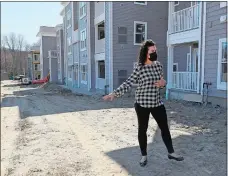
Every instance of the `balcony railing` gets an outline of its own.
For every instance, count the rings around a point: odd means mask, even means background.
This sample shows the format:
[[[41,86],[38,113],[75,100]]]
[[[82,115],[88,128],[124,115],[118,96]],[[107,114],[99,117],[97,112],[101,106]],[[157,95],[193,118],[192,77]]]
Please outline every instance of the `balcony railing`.
[[[55,50],[51,50],[49,51],[48,52],[48,57],[51,58],[57,58],[57,51]]]
[[[185,90],[190,91],[197,91],[197,85],[198,87],[197,82],[198,72],[173,72],[172,83],[172,88],[177,89]]]
[[[199,27],[200,9],[198,8],[200,8],[199,4],[197,4],[195,5],[190,7],[173,13],[171,16],[171,29],[170,33],[184,32],[185,31],[197,28]]]

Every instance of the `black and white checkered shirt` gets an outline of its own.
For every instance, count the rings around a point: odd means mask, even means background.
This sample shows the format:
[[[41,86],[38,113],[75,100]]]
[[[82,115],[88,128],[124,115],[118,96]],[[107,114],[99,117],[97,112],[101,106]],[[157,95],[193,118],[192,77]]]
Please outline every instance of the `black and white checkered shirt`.
[[[135,68],[133,72],[130,77],[115,90],[114,91],[114,96],[119,97],[130,90],[133,84],[137,84],[137,88],[135,92],[135,99],[137,103],[141,106],[145,108],[150,108],[157,107],[163,104],[162,100],[161,99],[159,88],[158,88],[153,84],[157,81],[160,80],[163,75],[163,69],[161,63],[157,61],[150,65],[144,65],[138,64]]]

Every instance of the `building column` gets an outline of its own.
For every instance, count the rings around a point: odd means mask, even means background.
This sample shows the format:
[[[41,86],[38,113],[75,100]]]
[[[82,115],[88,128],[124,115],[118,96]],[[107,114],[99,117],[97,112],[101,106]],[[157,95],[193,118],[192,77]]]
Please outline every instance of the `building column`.
[[[168,45],[168,53],[167,51],[168,55],[168,65],[167,69],[168,67],[167,73],[168,71],[167,76],[167,81],[166,96],[167,101],[169,98],[169,89],[173,88],[172,87],[172,83],[173,71],[173,48],[175,48],[171,45]]]

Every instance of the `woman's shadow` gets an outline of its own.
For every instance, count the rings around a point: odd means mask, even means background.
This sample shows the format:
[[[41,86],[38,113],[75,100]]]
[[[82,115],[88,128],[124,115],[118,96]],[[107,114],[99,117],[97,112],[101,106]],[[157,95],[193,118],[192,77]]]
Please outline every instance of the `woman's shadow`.
[[[207,176],[211,175],[216,176],[226,176],[226,155],[221,155],[219,156],[215,153],[209,151],[209,146],[214,145],[211,141],[203,140],[202,135],[189,133],[187,132],[175,130],[171,130],[171,132],[174,148],[177,153],[184,156],[185,160],[180,162],[167,159],[167,151],[161,137],[160,129],[157,127],[154,134],[152,138],[148,137],[148,141],[152,141],[148,145],[148,163],[146,167],[140,167],[139,162],[141,156],[139,146],[124,148],[112,151],[106,153],[111,159],[115,161],[124,168],[128,171],[129,175],[136,176],[167,176],[165,175],[174,176]],[[211,158],[212,159],[218,162],[211,162]],[[154,120],[153,123],[157,123]],[[170,126],[170,119],[169,124]]]

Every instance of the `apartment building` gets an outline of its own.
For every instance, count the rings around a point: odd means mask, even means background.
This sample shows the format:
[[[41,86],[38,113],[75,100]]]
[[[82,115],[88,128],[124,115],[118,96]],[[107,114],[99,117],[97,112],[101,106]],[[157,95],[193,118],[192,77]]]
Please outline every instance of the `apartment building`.
[[[50,59],[52,63],[52,59],[49,58],[57,59],[57,53],[56,48],[57,50],[56,37],[56,31],[55,27],[40,26],[40,29],[38,33],[37,32],[37,37],[39,37],[40,42],[40,63],[41,79],[45,78],[50,72],[50,71],[49,65]],[[57,65],[56,68],[57,70]]]
[[[27,75],[30,79],[34,80],[35,79],[39,79],[41,78],[40,65],[40,55],[39,46],[33,46],[29,52],[28,54],[27,63],[28,61],[27,66],[28,66],[27,71]]]
[[[218,2],[182,1],[173,1],[169,3],[169,19],[167,36],[168,58],[168,73],[167,98],[181,99],[189,101],[200,102],[204,101],[204,97],[208,95],[208,101],[218,104],[225,105],[226,99],[226,87],[227,77],[226,79],[227,71],[226,66],[227,60],[227,13],[227,2]],[[208,84],[208,93],[205,94],[207,87]]]
[[[168,25],[168,2],[151,2],[141,1],[139,2],[62,2],[63,8],[61,14],[63,17],[63,22],[65,46],[65,58],[67,58],[65,63],[67,72],[66,79],[66,85],[70,88],[88,92],[106,93],[111,92],[126,79],[132,73],[134,66],[137,61],[140,44],[147,39],[152,39],[156,42],[158,47],[159,59],[164,66],[165,77],[166,77],[167,59],[166,36]]]

